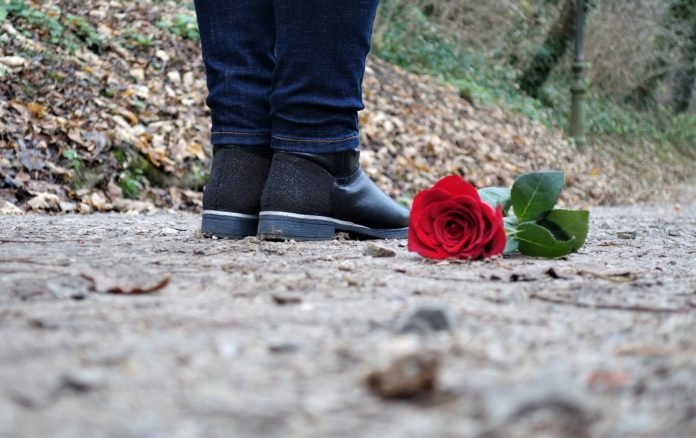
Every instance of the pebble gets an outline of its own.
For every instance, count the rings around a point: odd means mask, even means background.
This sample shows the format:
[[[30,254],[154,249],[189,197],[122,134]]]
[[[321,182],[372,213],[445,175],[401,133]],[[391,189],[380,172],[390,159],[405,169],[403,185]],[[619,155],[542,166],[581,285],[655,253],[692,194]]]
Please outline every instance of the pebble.
[[[298,304],[302,303],[302,297],[297,295],[281,294],[275,294],[271,297],[275,303],[279,305],[289,305]]]
[[[60,278],[49,280],[46,285],[48,290],[57,298],[62,299],[84,300],[93,292],[94,287],[91,282],[80,276],[72,276],[70,277]]]
[[[586,429],[594,418],[593,403],[588,394],[578,382],[569,375],[547,371],[539,374],[538,378],[525,384],[512,386],[508,385],[497,386],[484,392],[484,403],[486,415],[496,427],[501,428],[517,421],[523,417],[531,417],[537,411],[545,410],[556,413],[555,420],[575,429],[579,436],[585,436]],[[501,430],[501,436],[507,435]]]
[[[352,262],[345,260],[338,264],[338,269],[341,271],[349,272],[354,270],[355,266]]]
[[[416,309],[409,314],[402,323],[399,329],[399,333],[414,333],[425,334],[438,331],[451,331],[454,327],[453,318],[451,314],[446,308],[435,306],[423,306]]]
[[[269,345],[268,348],[269,352],[277,354],[281,354],[294,353],[300,350],[300,345],[295,343],[289,342],[281,343]]]
[[[621,239],[636,239],[638,233],[634,230],[630,230],[628,231],[618,231],[616,234],[617,237]]]
[[[64,374],[61,379],[61,387],[78,392],[87,392],[92,390],[101,388],[106,386],[106,381],[104,375],[100,372],[95,370],[81,369],[75,369],[77,370],[72,370]]]
[[[412,336],[400,336],[389,341],[382,349],[380,353],[384,356],[385,364],[377,367],[366,376],[366,383],[373,392],[383,398],[408,398],[435,392],[440,366],[440,359],[438,354],[422,345],[418,339]]]
[[[217,343],[217,351],[220,356],[224,358],[232,358],[238,356],[239,349],[237,345],[234,341],[228,340],[219,340]]]
[[[364,250],[362,255],[370,256],[376,258],[382,258],[395,257],[396,253],[395,251],[373,244],[368,244]]]

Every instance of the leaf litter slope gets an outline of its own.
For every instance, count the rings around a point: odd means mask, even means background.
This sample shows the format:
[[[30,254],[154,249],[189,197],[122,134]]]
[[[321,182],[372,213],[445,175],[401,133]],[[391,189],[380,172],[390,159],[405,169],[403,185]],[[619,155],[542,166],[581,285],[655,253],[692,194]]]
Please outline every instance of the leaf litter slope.
[[[211,157],[204,71],[192,26],[194,16],[186,2],[164,1],[51,1],[39,8],[28,1],[26,6],[52,23],[51,29],[62,26],[63,38],[51,38],[38,20],[12,14],[3,22],[0,43],[0,195],[6,211],[28,210],[78,212],[105,211],[141,211],[161,207],[199,210],[201,190]],[[674,157],[668,176],[653,164],[619,165],[601,148],[587,156],[578,155],[559,132],[497,108],[476,108],[459,96],[457,90],[433,78],[414,75],[371,56],[364,83],[366,110],[361,113],[363,162],[369,175],[392,196],[408,201],[417,191],[430,186],[443,175],[459,173],[477,186],[510,186],[515,176],[528,171],[558,169],[567,173],[567,187],[562,200],[573,205],[629,202],[654,196],[653,180],[674,181],[689,167]],[[638,176],[649,167],[655,175]]]

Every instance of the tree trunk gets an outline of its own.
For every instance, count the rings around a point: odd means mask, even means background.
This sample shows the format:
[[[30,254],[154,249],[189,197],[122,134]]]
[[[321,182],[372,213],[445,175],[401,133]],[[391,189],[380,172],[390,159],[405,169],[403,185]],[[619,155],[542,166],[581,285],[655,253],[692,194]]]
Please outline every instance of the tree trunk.
[[[694,85],[696,81],[696,8],[690,0],[681,11],[685,13],[680,17],[687,26],[688,31],[686,33],[683,45],[681,48],[682,57],[682,61],[676,71],[674,87],[672,91],[672,102],[675,113],[680,114],[688,111],[694,92]]]
[[[688,111],[694,94],[694,84],[696,81],[696,67],[694,63],[696,60],[696,52],[690,64],[678,70],[675,79],[676,82],[673,91],[673,105],[675,113],[680,114]]]
[[[574,22],[575,0],[565,0],[559,17],[552,27],[549,31],[543,43],[532,60],[527,66],[519,79],[519,86],[524,92],[533,97],[538,98],[542,87],[547,80],[553,69],[559,62],[566,52],[574,36]]]

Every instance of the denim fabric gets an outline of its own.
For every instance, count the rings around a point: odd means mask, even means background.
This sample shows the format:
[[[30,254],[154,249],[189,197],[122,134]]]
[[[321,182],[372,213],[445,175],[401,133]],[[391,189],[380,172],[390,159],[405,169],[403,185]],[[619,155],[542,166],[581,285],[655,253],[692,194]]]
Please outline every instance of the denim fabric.
[[[357,112],[364,108],[362,101],[362,82],[378,0],[195,0],[209,91],[207,102],[212,114],[212,144],[220,145],[270,146],[274,149],[293,152],[327,153],[356,149],[359,145],[359,126]]]

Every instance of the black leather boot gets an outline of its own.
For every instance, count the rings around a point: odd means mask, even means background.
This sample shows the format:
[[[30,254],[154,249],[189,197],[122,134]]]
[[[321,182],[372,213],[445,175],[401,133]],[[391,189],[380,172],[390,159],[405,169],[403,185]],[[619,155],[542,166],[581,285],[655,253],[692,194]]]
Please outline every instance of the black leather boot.
[[[332,154],[291,153],[275,152],[266,185],[262,194],[258,236],[270,240],[332,240],[337,230],[370,238],[407,238],[408,233],[409,211],[390,198],[378,188],[360,168],[358,150]]]
[[[216,146],[210,176],[204,191],[203,202],[202,233],[207,237],[216,236],[222,238],[242,238],[248,236],[255,236],[257,233],[261,194],[268,175],[271,163],[272,151],[268,148],[244,146]]]

